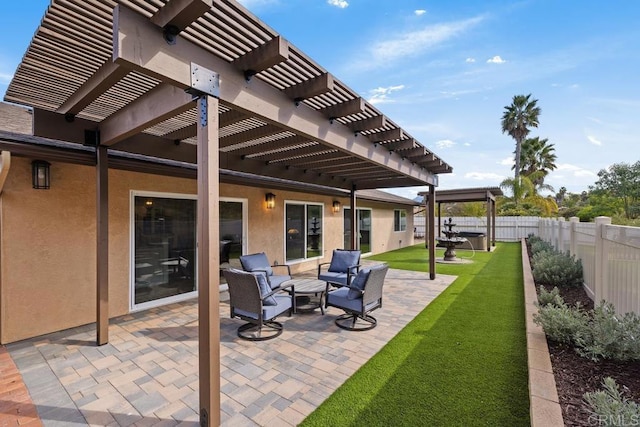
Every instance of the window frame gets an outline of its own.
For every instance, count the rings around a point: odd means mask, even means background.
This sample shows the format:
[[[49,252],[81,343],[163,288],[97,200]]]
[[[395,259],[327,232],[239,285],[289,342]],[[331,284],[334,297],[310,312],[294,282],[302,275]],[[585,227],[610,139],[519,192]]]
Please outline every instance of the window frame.
[[[283,258],[286,264],[295,264],[323,258],[324,256],[324,245],[325,235],[324,231],[325,227],[325,203],[319,202],[292,200],[285,200],[284,203],[283,234],[284,238],[283,251]],[[287,209],[289,205],[304,206],[304,225],[305,233],[303,242],[304,252],[303,258],[287,259]],[[307,221],[308,217],[308,206],[316,206],[320,208],[321,217],[322,215],[320,226],[321,233],[319,241],[319,255],[310,257],[308,256],[308,238],[306,230],[308,230],[308,225]]]
[[[407,210],[405,209],[394,209],[394,232],[405,232],[407,229]],[[402,220],[404,217],[404,225]]]

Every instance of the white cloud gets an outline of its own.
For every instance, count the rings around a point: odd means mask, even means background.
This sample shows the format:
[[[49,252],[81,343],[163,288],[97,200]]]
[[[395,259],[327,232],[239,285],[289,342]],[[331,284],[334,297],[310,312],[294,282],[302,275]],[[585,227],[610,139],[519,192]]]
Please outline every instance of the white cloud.
[[[471,143],[467,142],[466,141],[463,145],[467,147],[471,146]]]
[[[440,140],[436,142],[436,144],[437,148],[441,149],[445,149],[453,147],[453,146],[457,144],[454,141],[447,139],[443,140]]]
[[[405,85],[394,85],[396,86],[383,87],[379,87],[371,90],[370,93],[371,94],[368,100],[371,104],[378,104],[395,102],[389,98],[389,95],[394,92],[404,89]]]
[[[0,83],[7,84],[12,80],[13,76],[13,74],[4,73],[0,73]]]
[[[327,0],[327,3],[332,6],[335,6],[339,8],[345,8],[349,6],[349,3],[345,0]]]
[[[481,181],[496,181],[500,182],[504,180],[504,176],[495,173],[487,172],[469,172],[464,175],[464,178]]]
[[[475,63],[476,61],[476,59],[471,57],[467,57],[469,58],[466,58],[465,62],[468,63]]]
[[[415,10],[414,13],[416,16],[420,16],[425,14],[427,11],[423,9],[417,9],[419,10]]]
[[[514,157],[512,156],[510,156],[498,162],[501,165],[508,166],[512,166],[514,163]]]
[[[587,135],[587,139],[594,145],[598,146],[602,146],[602,142],[595,137],[591,135]]]
[[[480,23],[484,18],[480,16],[466,20],[437,24],[429,26],[417,31],[399,33],[394,37],[370,43],[370,47],[365,59],[361,63],[357,63],[357,67],[372,68],[384,65],[392,65],[393,61],[408,57],[415,57],[467,31],[471,28]]]
[[[566,164],[558,164],[556,171],[561,172],[566,172],[570,173],[573,177],[597,177],[597,174],[593,172],[575,165],[564,163]]]
[[[491,63],[500,64],[507,62],[507,61],[503,59],[498,55],[495,56],[487,60],[487,63]]]

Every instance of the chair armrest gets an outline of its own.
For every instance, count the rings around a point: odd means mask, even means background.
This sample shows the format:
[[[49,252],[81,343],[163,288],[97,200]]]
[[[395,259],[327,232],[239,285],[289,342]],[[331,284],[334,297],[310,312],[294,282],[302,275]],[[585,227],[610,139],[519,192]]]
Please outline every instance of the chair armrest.
[[[279,264],[277,265],[271,265],[272,270],[273,269],[278,268],[283,268],[283,267],[287,269],[287,273],[290,277],[291,275],[290,266],[286,264]]]
[[[361,265],[359,264],[354,264],[356,265],[349,266],[347,270],[347,284],[350,288],[351,280],[352,276],[357,275],[358,271],[359,272]],[[352,269],[356,268],[356,272],[354,273],[352,273]]]
[[[320,263],[318,266],[318,277],[321,274],[321,270],[323,266],[330,265],[330,262],[326,262],[324,263]]]

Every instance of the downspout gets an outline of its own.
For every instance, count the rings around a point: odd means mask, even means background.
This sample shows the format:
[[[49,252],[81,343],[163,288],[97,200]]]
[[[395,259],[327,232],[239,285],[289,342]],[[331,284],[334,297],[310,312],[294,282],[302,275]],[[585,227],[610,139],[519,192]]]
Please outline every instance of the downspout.
[[[2,207],[2,193],[7,176],[10,168],[11,160],[11,153],[5,150],[0,152],[0,210]],[[3,308],[4,302],[3,294],[2,277],[2,245],[0,245],[0,343],[4,342],[3,314],[4,312]],[[0,212],[0,241],[1,243],[3,229],[2,228],[2,216]]]

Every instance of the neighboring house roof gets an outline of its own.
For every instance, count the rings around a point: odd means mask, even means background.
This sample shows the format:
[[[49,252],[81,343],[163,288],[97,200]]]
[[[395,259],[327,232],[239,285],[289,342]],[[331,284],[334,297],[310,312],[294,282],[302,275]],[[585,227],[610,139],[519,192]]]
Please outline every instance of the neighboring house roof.
[[[390,193],[385,191],[379,190],[357,190],[356,193],[357,198],[373,201],[383,202],[388,203],[400,204],[412,206],[419,206],[420,202]]]
[[[0,130],[31,135],[33,128],[32,124],[33,120],[33,116],[31,110],[21,106],[0,102]]]

